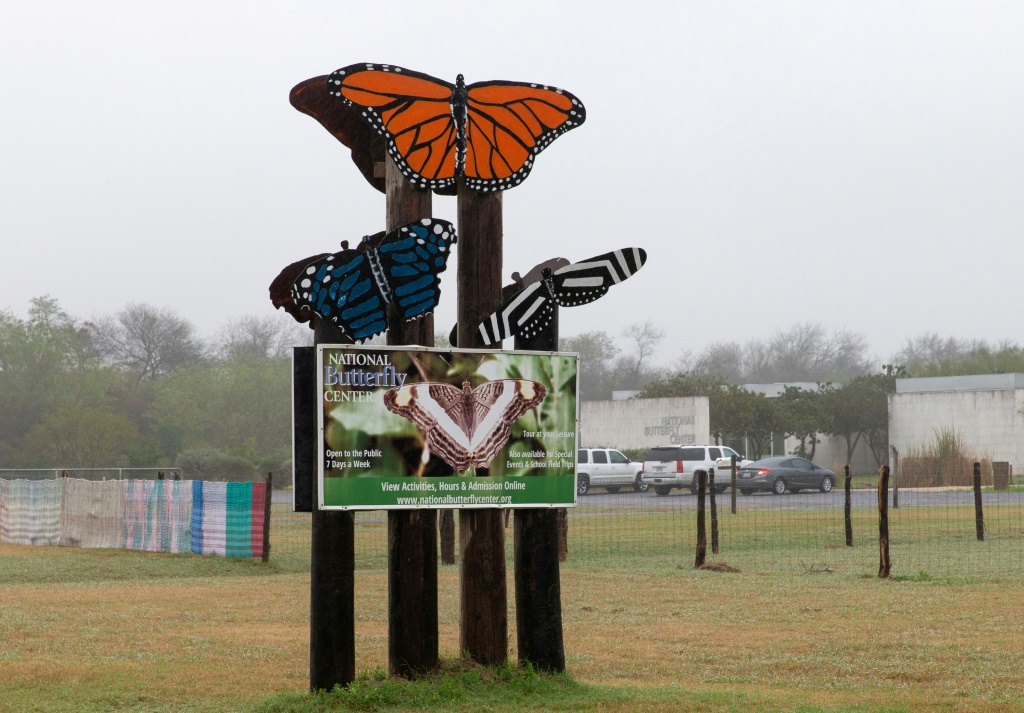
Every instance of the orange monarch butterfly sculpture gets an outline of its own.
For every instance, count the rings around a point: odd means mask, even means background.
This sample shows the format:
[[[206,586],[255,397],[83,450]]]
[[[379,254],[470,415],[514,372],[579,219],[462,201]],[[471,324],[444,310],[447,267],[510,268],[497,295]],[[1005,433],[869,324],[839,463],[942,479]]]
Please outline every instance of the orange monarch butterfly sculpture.
[[[558,88],[529,83],[502,81],[479,82],[467,85],[460,73],[454,85],[431,76],[392,65],[354,64],[335,71],[327,79],[328,92],[358,112],[385,139],[389,153],[405,177],[417,187],[449,195],[456,193],[458,177],[462,176],[469,188],[483,192],[505,190],[521,183],[531,171],[535,156],[559,136],[585,122],[585,107],[574,95]]]

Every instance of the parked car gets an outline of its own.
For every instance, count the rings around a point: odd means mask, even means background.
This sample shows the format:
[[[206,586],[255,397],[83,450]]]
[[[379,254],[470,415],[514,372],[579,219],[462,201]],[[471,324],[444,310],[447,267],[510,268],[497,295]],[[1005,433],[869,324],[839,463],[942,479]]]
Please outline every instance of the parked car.
[[[650,448],[644,458],[642,480],[659,495],[668,495],[673,488],[689,488],[695,495],[700,481],[695,475],[701,472],[707,473],[709,469],[718,467],[717,463],[720,458],[729,459],[736,455],[738,466],[750,463],[729,447],[713,445],[695,445],[687,446],[672,445]],[[716,492],[723,492],[729,484],[716,481]]]
[[[802,489],[815,489],[825,493],[830,492],[836,481],[835,474],[831,471],[815,465],[807,459],[790,456],[778,456],[758,460],[737,469],[737,486],[742,494],[749,495],[758,490],[767,490],[777,494],[782,494],[787,491],[794,493]]]
[[[647,491],[647,485],[641,480],[642,464],[630,461],[624,454],[617,450],[608,448],[578,448],[577,461],[577,493],[584,496],[594,487],[602,487],[611,493],[617,492],[623,487],[631,487],[638,492]]]

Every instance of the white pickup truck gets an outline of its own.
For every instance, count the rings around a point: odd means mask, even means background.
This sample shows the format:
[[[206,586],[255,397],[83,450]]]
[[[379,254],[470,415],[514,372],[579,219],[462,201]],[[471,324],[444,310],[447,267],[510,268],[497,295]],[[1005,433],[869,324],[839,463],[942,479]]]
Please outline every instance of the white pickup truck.
[[[688,488],[696,495],[699,479],[694,476],[700,472],[706,473],[713,467],[718,474],[720,458],[724,461],[736,456],[738,467],[751,463],[729,447],[715,445],[657,446],[649,449],[644,458],[642,480],[645,485],[653,488],[656,494],[663,496],[668,495],[673,488]],[[725,471],[721,480],[716,479],[716,492],[723,492],[728,487],[731,474]]]

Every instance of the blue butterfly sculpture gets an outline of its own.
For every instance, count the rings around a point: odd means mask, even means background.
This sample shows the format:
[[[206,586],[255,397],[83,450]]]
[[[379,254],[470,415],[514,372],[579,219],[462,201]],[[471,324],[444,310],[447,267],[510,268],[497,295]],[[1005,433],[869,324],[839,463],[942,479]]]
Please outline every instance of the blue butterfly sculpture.
[[[340,252],[319,257],[305,265],[291,283],[291,296],[300,315],[307,321],[310,312],[332,321],[357,341],[368,339],[388,328],[387,305],[394,303],[403,319],[411,320],[433,311],[440,298],[439,274],[445,270],[451,246],[458,242],[453,225],[447,221],[429,218],[402,227],[378,240],[365,236],[358,249],[348,249],[345,242]]]

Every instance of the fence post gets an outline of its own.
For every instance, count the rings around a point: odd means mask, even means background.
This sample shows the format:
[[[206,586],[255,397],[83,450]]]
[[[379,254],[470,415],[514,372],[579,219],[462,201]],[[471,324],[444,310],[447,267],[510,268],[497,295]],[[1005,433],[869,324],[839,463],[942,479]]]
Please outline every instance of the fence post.
[[[702,470],[694,474],[694,477],[698,477],[697,504],[697,542],[695,562],[695,567],[699,568],[705,563],[706,553],[706,545],[705,509],[704,505],[706,485],[706,475]]]
[[[845,475],[844,482],[845,494],[845,506],[844,510],[845,522],[846,546],[853,547],[853,535],[851,515],[851,470],[849,464],[844,466]]]
[[[455,549],[455,524],[453,510],[439,510],[440,559],[442,564],[450,565],[455,564],[456,560]]]
[[[737,474],[737,458],[734,454],[731,458],[731,514],[735,515],[737,511],[737,488],[736,484]]]
[[[567,561],[568,547],[567,539],[568,535],[568,510],[565,508],[558,508],[559,551],[558,558],[560,563]]]
[[[888,490],[890,470],[888,465],[882,465],[879,471],[878,490],[879,527],[880,562],[878,578],[886,578],[890,577],[891,565],[889,554],[888,500]]]
[[[270,555],[270,532],[272,496],[272,489],[273,483],[272,472],[268,471],[266,478],[266,488],[264,508],[263,537],[263,546],[262,563],[268,563]]]
[[[712,467],[708,472],[708,482],[711,516],[711,528],[712,554],[719,554],[719,537],[716,498],[715,477],[715,471]]]
[[[976,525],[976,537],[979,542],[984,541],[984,520],[981,489],[981,466],[980,462],[974,462],[973,467],[973,485],[975,505]]]

